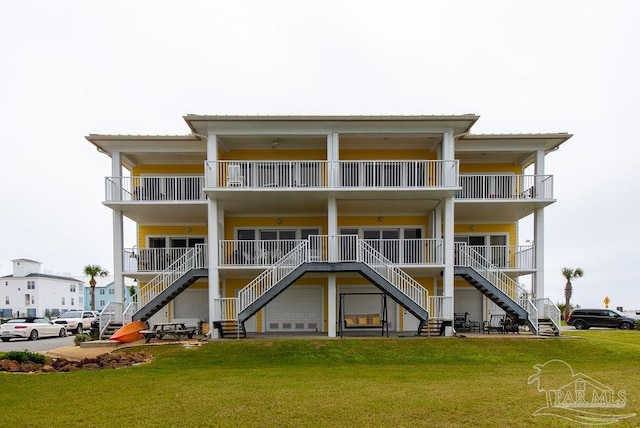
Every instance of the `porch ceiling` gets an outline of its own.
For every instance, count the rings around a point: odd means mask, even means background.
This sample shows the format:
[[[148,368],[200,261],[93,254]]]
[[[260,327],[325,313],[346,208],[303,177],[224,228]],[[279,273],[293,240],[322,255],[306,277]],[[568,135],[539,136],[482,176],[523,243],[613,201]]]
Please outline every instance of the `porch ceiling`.
[[[518,200],[514,201],[485,201],[481,200],[475,201],[467,201],[455,200],[455,223],[488,223],[515,222],[531,214],[536,210],[547,206],[555,202],[555,200],[532,200],[522,201]]]
[[[207,205],[206,201],[183,201],[179,203],[171,202],[104,202],[106,206],[116,211],[121,211],[123,215],[137,223],[147,223],[152,222],[158,224],[206,224],[207,220]]]

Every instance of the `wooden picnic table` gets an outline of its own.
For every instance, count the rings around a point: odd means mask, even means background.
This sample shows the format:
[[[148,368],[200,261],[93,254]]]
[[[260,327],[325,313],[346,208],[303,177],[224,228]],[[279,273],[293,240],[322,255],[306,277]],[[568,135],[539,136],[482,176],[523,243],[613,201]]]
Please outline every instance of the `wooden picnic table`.
[[[153,338],[161,339],[166,336],[170,336],[180,341],[186,337],[191,338],[196,334],[196,328],[186,327],[185,322],[169,322],[165,323],[156,323],[151,330],[143,330],[139,332],[143,335],[147,344]]]

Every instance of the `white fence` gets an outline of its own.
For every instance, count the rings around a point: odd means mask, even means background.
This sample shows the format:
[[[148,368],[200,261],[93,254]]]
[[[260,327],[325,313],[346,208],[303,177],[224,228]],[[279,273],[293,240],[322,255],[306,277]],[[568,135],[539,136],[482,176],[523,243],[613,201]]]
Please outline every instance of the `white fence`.
[[[106,201],[202,201],[206,200],[203,190],[205,182],[205,176],[140,176],[106,177]]]
[[[459,199],[553,199],[553,176],[549,175],[527,175],[499,174],[477,175],[461,174],[459,179],[462,189],[455,197]]]

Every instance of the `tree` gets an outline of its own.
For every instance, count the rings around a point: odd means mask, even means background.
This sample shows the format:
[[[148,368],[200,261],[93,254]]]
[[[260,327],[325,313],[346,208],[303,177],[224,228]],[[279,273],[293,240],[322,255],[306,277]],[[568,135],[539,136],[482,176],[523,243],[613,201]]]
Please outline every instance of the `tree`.
[[[85,275],[90,277],[89,284],[91,288],[90,297],[90,309],[95,311],[95,289],[96,283],[95,278],[99,276],[104,278],[109,275],[109,272],[98,265],[86,265],[83,271]]]
[[[577,268],[573,269],[566,267],[562,269],[562,274],[567,280],[565,287],[565,306],[564,310],[565,316],[565,320],[567,319],[571,308],[570,301],[573,292],[571,280],[573,279],[582,277],[585,274],[581,268]]]

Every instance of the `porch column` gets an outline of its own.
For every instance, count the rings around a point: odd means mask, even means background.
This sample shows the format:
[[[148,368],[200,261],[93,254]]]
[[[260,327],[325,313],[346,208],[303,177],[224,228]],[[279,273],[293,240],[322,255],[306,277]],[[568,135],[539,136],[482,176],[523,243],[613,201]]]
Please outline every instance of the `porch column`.
[[[113,228],[113,258],[114,290],[114,301],[124,305],[125,297],[123,269],[124,237],[123,216],[122,211],[114,209],[112,214]],[[115,182],[117,187],[114,194],[119,201],[121,199],[122,191],[122,183],[120,178],[123,175],[121,161],[121,153],[117,151],[113,151],[111,156],[112,162],[112,168],[111,175],[115,178]],[[116,312],[116,319],[122,322],[124,306],[121,311]]]
[[[218,247],[220,238],[219,225],[219,205],[217,199],[208,199],[207,215],[208,237],[208,310],[209,316],[208,323],[212,338],[218,338],[218,332],[213,327],[213,321],[216,314],[214,302],[214,299],[221,297],[218,264]],[[217,135],[209,130],[207,141],[207,160],[215,162],[218,158]],[[218,177],[217,170],[213,172],[213,177]]]
[[[338,180],[339,168],[338,162],[339,158],[339,140],[338,133],[335,132],[327,134],[327,156],[328,166],[327,170],[329,187],[333,188],[337,186],[339,182]]]
[[[213,321],[216,315],[214,299],[221,297],[220,290],[218,266],[217,259],[218,255],[217,246],[219,241],[218,224],[218,201],[215,199],[209,199],[208,202],[208,265],[208,284],[209,318],[208,323],[212,338],[218,338],[218,332],[213,327]]]
[[[453,197],[447,197],[442,204],[443,223],[444,255],[443,288],[443,296],[451,298],[451,310],[453,310],[454,304],[454,271],[455,267],[454,250],[454,202]],[[442,154],[442,160],[453,160],[455,157],[455,145],[453,131],[448,131],[443,133]],[[452,327],[446,327],[445,332],[445,336],[452,336],[453,332]]]
[[[545,297],[544,290],[544,208],[539,208],[534,213],[534,234],[535,254],[534,293],[536,299],[541,299]],[[541,179],[538,178],[545,174],[544,155],[544,151],[540,150],[536,152],[535,165],[536,184],[537,188],[542,189]],[[538,309],[539,313],[543,309],[543,305],[539,304]]]
[[[337,282],[335,273],[330,273],[328,276],[328,288],[327,309],[328,337],[336,337],[336,327],[337,313],[336,296]],[[328,198],[327,214],[328,228],[327,234],[334,237],[338,235],[337,208],[337,202],[335,198]],[[329,260],[337,260],[337,254],[336,241],[330,239],[329,244]]]

